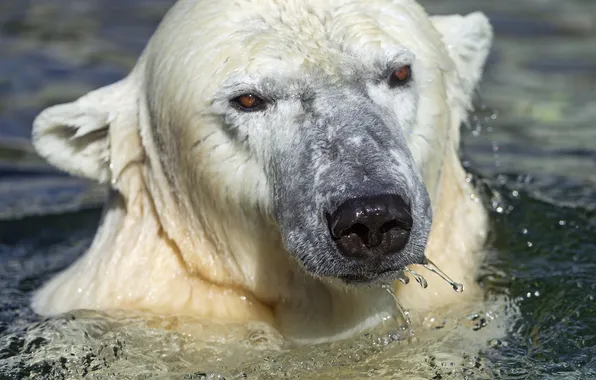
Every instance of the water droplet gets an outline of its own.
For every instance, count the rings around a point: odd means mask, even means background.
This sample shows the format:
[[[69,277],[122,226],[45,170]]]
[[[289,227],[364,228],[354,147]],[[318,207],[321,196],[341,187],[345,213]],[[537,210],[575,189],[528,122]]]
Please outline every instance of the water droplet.
[[[404,284],[408,284],[410,280],[409,277],[407,277],[403,271],[400,271],[398,274],[398,275],[397,279]]]
[[[406,267],[405,270],[410,273],[419,284],[422,288],[426,289],[428,286],[428,284],[424,277],[416,272]]]
[[[460,293],[463,292],[464,288],[463,284],[455,282],[450,278],[428,258],[425,258],[422,265],[428,270],[436,274],[451,285],[451,286],[455,291]]]
[[[532,247],[533,245],[533,243],[529,241],[528,240],[527,245],[528,247]]]
[[[561,220],[558,222],[560,226],[564,226],[566,225],[566,221],[565,220]]]

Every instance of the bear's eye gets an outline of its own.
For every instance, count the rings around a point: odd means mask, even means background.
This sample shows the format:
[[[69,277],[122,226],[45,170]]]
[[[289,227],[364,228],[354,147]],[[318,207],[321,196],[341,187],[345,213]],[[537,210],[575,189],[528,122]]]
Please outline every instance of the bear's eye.
[[[392,72],[389,79],[389,88],[393,88],[405,85],[410,81],[412,76],[410,64],[405,66],[403,66]]]
[[[266,107],[266,102],[261,98],[253,94],[244,94],[237,97],[231,100],[231,104],[236,108],[242,111],[249,112],[262,110]]]

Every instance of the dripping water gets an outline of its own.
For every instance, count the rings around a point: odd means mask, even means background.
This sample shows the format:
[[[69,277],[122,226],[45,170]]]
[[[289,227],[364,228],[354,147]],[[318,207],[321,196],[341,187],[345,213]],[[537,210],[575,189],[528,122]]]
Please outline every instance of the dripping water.
[[[459,293],[463,292],[464,288],[463,284],[458,283],[453,280],[447,275],[435,264],[429,259],[425,257],[421,265],[428,270],[433,273],[437,275],[445,281],[451,286],[453,290]],[[428,283],[426,279],[420,274],[407,267],[403,269],[405,270],[399,272],[397,279],[404,284],[409,284],[409,278],[405,275],[405,271],[406,272],[410,273],[421,287],[425,289],[428,287]]]
[[[464,288],[463,284],[454,281],[448,276],[429,259],[425,257],[422,266],[431,272],[436,274],[448,283],[449,283],[454,290],[459,293],[463,292]],[[426,288],[426,281],[424,286],[422,287]]]
[[[399,271],[397,275],[398,276],[397,279],[404,284],[408,284],[410,280],[409,277],[407,277],[403,271]]]
[[[409,312],[402,306],[395,294],[393,290],[393,288],[391,284],[386,284],[382,285],[383,290],[384,289],[389,293],[394,300],[397,308],[403,317],[407,327],[408,329],[411,325],[411,320],[409,316]],[[403,282],[403,283],[408,283],[409,281],[405,275],[401,271],[399,280]],[[403,281],[402,278],[404,278],[408,281]]]
[[[404,270],[411,274],[421,287],[425,289],[427,288],[428,284],[426,280],[423,276],[411,269],[406,267]]]

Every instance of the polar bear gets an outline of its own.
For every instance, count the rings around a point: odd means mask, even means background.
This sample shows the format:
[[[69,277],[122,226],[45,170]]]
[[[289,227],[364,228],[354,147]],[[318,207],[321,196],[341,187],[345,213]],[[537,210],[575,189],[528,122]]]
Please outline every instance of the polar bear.
[[[476,201],[458,157],[459,129],[466,116],[491,43],[492,29],[483,13],[429,17],[414,0],[179,0],[166,15],[131,73],[121,81],[92,92],[71,103],[53,106],[42,112],[34,121],[33,144],[40,155],[59,169],[103,183],[110,188],[104,214],[92,245],[82,257],[35,293],[31,306],[41,315],[54,315],[75,309],[128,309],[236,323],[259,321],[271,325],[291,341],[314,342],[344,338],[373,326],[399,311],[383,284],[394,284],[394,294],[403,306],[420,315],[479,297],[474,281],[487,228],[485,209]],[[467,287],[461,295],[423,268],[415,268],[429,280],[428,289],[395,281],[404,267],[419,264],[427,257]]]

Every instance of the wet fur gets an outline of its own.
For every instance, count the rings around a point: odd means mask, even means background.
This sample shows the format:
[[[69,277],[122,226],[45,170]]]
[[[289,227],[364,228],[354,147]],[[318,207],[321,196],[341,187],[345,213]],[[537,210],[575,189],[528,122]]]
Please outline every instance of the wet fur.
[[[311,342],[342,338],[376,324],[396,311],[390,295],[379,287],[346,287],[328,279],[349,272],[374,270],[341,259],[328,237],[323,215],[346,198],[384,192],[401,194],[411,202],[415,224],[410,242],[402,254],[376,263],[379,268],[394,268],[420,261],[433,218],[425,253],[447,273],[468,287],[462,296],[428,274],[429,290],[410,285],[395,288],[401,302],[422,315],[448,305],[464,304],[479,295],[474,282],[487,222],[482,206],[470,199],[473,193],[458,158],[459,131],[490,44],[491,30],[483,15],[430,18],[413,1],[285,1],[259,0],[250,2],[181,0],[168,13],[131,74],[120,82],[88,94],[75,102],[47,109],[35,120],[34,143],[40,154],[61,169],[111,185],[112,190],[96,239],[83,257],[37,292],[32,305],[39,314],[51,315],[78,308],[105,309],[144,309],[159,313],[188,315],[231,322],[263,321],[276,327],[291,340]],[[262,113],[241,113],[229,106],[229,98],[254,90],[270,100],[271,106]],[[412,64],[415,80],[405,88],[389,89],[384,79],[394,65]]]

